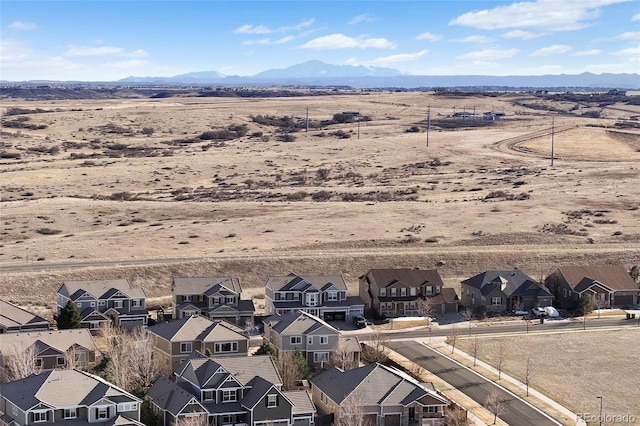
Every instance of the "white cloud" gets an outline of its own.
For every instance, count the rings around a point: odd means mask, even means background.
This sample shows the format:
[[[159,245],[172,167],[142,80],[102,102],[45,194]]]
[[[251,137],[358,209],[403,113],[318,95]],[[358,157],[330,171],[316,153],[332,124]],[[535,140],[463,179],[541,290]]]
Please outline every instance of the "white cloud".
[[[255,26],[254,25],[246,24],[236,28],[233,32],[237,34],[268,34],[274,32],[267,27],[263,25],[259,25]]]
[[[571,47],[566,45],[554,45],[542,48],[537,50],[530,54],[530,56],[545,56],[559,54],[563,54],[569,52],[571,49]]]
[[[450,21],[449,25],[458,25],[487,30],[514,28],[536,28],[551,31],[559,31],[580,29],[585,27],[587,21],[597,18],[600,14],[600,7],[622,2],[628,0],[586,0],[574,1],[538,0],[531,2],[519,2],[504,6],[499,6],[492,9],[477,10],[465,13]]]
[[[519,51],[516,47],[511,49],[488,49],[480,51],[471,52],[458,56],[457,55],[457,59],[466,60],[474,60],[485,61],[508,58],[515,56]]]
[[[357,16],[351,19],[348,23],[348,24],[352,25],[357,24],[363,22],[374,22],[375,20],[372,15],[368,13],[364,13]]]
[[[640,13],[638,13],[633,15],[631,20],[633,21],[637,21],[640,20]]]
[[[146,51],[140,49],[130,52],[126,52],[124,48],[109,46],[100,46],[96,47],[92,46],[78,46],[68,45],[64,55],[67,56],[116,56],[139,57],[143,57],[148,55]]]
[[[37,25],[34,23],[18,21],[15,21],[9,25],[9,28],[20,31],[31,31],[37,29]]]
[[[441,35],[438,35],[427,32],[424,32],[416,36],[416,40],[420,40],[437,41],[443,38]]]
[[[453,40],[457,42],[470,43],[486,43],[492,40],[488,37],[483,35],[473,35],[460,39]]]
[[[388,65],[393,63],[404,62],[408,62],[413,61],[422,57],[428,54],[429,50],[423,50],[415,53],[411,53],[397,54],[384,57],[379,57],[367,63],[370,65],[383,66]]]
[[[597,49],[589,49],[591,50],[578,51],[571,55],[577,57],[592,56],[597,56],[601,54],[601,50]]]
[[[242,43],[248,45],[256,45],[254,44],[263,45],[276,45],[285,44],[291,42],[297,38],[293,36],[287,36],[277,39],[266,38],[255,40],[248,40]]]
[[[622,40],[640,40],[640,32],[625,32],[615,37],[615,39]]]
[[[640,57],[640,46],[636,47],[630,48],[628,48],[616,51],[611,53],[611,55],[618,56],[625,56],[632,60],[633,61],[638,61]]]
[[[518,39],[527,40],[539,37],[543,35],[544,34],[539,33],[535,33],[521,30],[512,30],[501,35],[501,37],[511,39]]]
[[[395,43],[391,42],[384,38],[368,38],[364,36],[360,36],[355,38],[347,36],[343,34],[333,34],[316,38],[300,46],[300,48],[308,49],[329,50],[356,48],[364,49],[369,48],[392,49],[396,47]]]

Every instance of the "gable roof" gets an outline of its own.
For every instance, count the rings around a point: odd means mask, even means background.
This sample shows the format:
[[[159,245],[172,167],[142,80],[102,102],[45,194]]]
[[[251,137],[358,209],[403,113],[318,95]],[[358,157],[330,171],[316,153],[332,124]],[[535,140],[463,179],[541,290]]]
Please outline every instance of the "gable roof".
[[[300,276],[294,273],[284,276],[271,276],[267,278],[266,287],[275,291],[298,291],[302,292],[311,290],[322,291],[332,286],[341,291],[347,291],[347,287],[343,277],[340,275],[310,275]]]
[[[254,355],[252,356],[240,356],[222,357],[210,358],[215,362],[222,366],[227,371],[234,376],[234,378],[245,387],[254,377],[259,376],[278,387],[282,386],[282,381],[271,356],[267,355]]]
[[[297,311],[281,315],[272,315],[265,321],[272,324],[272,330],[279,334],[294,335],[305,335],[322,328],[327,328],[331,333],[339,334],[339,331],[323,320],[316,316],[303,311]]]
[[[437,270],[405,269],[371,269],[364,275],[371,277],[374,281],[378,288],[386,287],[393,284],[400,283],[404,284],[409,287],[419,287],[425,284],[436,286],[443,286],[442,280]]]
[[[74,300],[79,297],[85,292],[90,294],[97,299],[104,299],[113,295],[114,291],[119,291],[131,298],[146,298],[144,291],[140,288],[133,288],[126,279],[109,279],[105,280],[66,281],[65,280],[57,292]]]
[[[334,367],[311,379],[311,383],[323,392],[336,403],[340,404],[354,392],[360,389],[362,393],[358,396],[362,405],[401,405],[405,406],[413,402],[421,400],[428,395],[434,398],[437,405],[448,405],[448,401],[439,395],[423,386],[414,379],[398,370],[376,363],[355,369],[343,371]]]
[[[172,285],[172,294],[196,295],[207,295],[214,294],[223,289],[229,290],[239,295],[242,290],[240,282],[238,278],[228,277],[174,277]]]
[[[551,297],[551,293],[546,288],[523,272],[519,270],[511,270],[509,271],[486,271],[460,282],[464,285],[480,290],[481,294],[485,296],[497,289],[508,296],[542,295]]]
[[[163,410],[168,412],[175,416],[181,412],[189,403],[195,402],[202,408],[202,412],[206,412],[206,409],[203,407],[195,396],[167,378],[162,375],[152,386],[147,392],[147,395],[153,403]]]
[[[53,371],[34,375],[12,382],[4,384],[2,395],[23,410],[27,410],[37,404],[41,403],[58,408],[78,406],[88,406],[104,398],[108,399],[115,396],[123,396],[129,401],[142,402],[138,398],[99,377],[80,370],[55,370]]]
[[[247,340],[248,338],[242,334],[242,330],[238,327],[225,321],[214,321],[199,315],[193,315],[166,322],[158,323],[148,327],[148,331],[161,337],[166,340],[174,342],[181,341],[202,341],[206,342],[217,341],[242,340]]]
[[[625,267],[621,265],[603,265],[599,266],[564,266],[557,269],[564,277],[573,290],[580,292],[589,286],[588,282],[597,281],[612,290],[638,290],[638,286],[629,275]],[[582,281],[588,279],[586,283]]]
[[[280,391],[273,384],[259,376],[255,376],[248,384],[249,389],[245,391],[244,397],[241,402],[242,406],[246,407],[246,408],[251,410],[255,407],[257,403],[261,401],[267,393],[274,389],[281,395]]]
[[[312,414],[316,412],[316,407],[312,402],[308,392],[303,390],[298,391],[286,391],[282,392],[285,397],[293,403],[292,412],[294,414]]]
[[[49,331],[15,333],[3,334],[0,340],[0,353],[5,354],[10,354],[13,347],[28,347],[36,343],[39,348],[45,349],[49,347],[55,348],[61,352],[65,352],[74,345],[78,345],[92,351],[98,351],[98,350],[89,329],[85,328],[75,329]]]
[[[40,325],[43,327],[49,328],[49,322],[45,319],[26,310],[10,302],[0,299],[0,329],[3,328],[11,329],[18,328],[29,325],[33,326],[36,325]]]

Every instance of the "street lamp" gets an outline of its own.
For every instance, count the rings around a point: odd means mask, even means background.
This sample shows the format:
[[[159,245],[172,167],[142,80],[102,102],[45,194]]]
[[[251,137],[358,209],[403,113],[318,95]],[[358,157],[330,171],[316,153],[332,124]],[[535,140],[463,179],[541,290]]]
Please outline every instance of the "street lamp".
[[[600,400],[600,410],[599,421],[599,425],[602,426],[603,418],[603,397],[601,396],[596,396],[596,398]]]

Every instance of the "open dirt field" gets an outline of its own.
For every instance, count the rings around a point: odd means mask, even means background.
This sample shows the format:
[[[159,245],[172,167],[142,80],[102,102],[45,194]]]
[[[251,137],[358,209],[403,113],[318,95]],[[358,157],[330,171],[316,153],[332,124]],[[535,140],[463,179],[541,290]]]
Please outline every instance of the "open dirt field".
[[[55,290],[63,279],[123,277],[144,288],[151,297],[167,296],[172,275],[239,275],[245,288],[261,288],[269,274],[342,273],[355,294],[358,276],[373,267],[407,267],[438,268],[448,286],[485,269],[519,267],[538,279],[563,263],[640,263],[640,130],[636,129],[640,106],[616,103],[610,106],[587,105],[540,99],[531,94],[459,95],[410,92],[337,91],[332,95],[273,98],[242,98],[179,96],[153,99],[134,94],[128,99],[80,100],[48,100],[0,99],[3,114],[0,148],[0,268],[23,264],[41,270],[0,273],[0,295],[18,302],[52,303]],[[450,118],[454,111],[504,111],[504,120],[485,122]],[[112,267],[100,262],[156,259],[160,264]],[[348,110],[361,112],[354,122],[334,123],[334,114]],[[555,164],[550,166],[552,116],[539,105],[553,109]],[[83,268],[59,270],[59,263],[86,262]],[[596,110],[601,118],[587,118],[581,113]],[[431,123],[427,144],[427,105]],[[293,132],[291,122],[302,128]],[[310,125],[306,132],[307,109]]]
[[[500,341],[504,346],[505,359],[502,371],[523,382],[526,359],[530,356],[532,368],[531,387],[560,403],[575,413],[589,413],[594,416],[599,416],[600,402],[595,396],[603,396],[603,411],[611,421],[604,421],[604,425],[627,424],[622,416],[632,416],[640,422],[639,388],[637,380],[640,375],[638,344],[640,329],[627,329],[629,330],[580,332],[493,338],[489,337],[480,337],[478,358],[496,367]],[[469,353],[473,339],[469,338],[460,338],[455,347]],[[620,416],[621,421],[617,421],[615,416]]]

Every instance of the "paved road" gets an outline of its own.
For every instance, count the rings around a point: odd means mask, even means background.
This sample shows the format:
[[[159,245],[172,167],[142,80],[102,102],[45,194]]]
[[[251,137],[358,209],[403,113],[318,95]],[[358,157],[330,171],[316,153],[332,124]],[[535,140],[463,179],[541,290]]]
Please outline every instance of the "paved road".
[[[497,391],[509,410],[499,417],[511,426],[556,426],[560,424],[521,400],[472,371],[461,366],[432,349],[411,341],[398,341],[390,343],[391,349],[412,360],[453,386],[483,406],[490,392]]]

